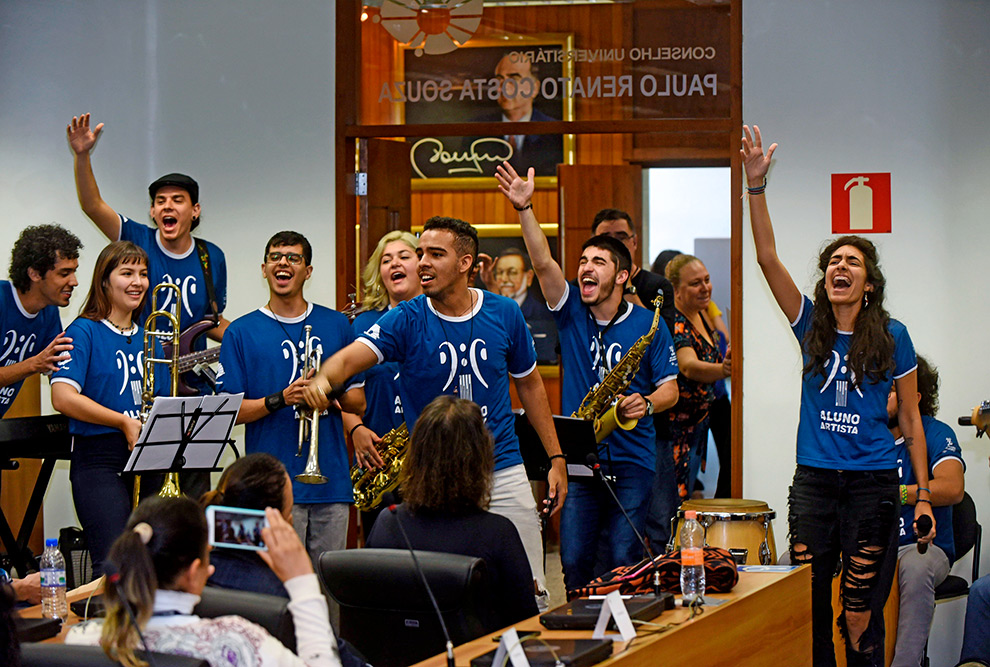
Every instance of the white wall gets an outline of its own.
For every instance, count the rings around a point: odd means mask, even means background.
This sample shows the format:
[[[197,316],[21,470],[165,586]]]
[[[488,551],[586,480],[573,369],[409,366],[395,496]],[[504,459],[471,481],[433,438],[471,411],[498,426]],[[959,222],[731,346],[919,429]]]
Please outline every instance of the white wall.
[[[0,249],[9,249],[24,225],[58,221],[83,239],[79,288],[62,318],[67,325],[85,298],[95,257],[106,241],[78,208],[73,182],[71,152],[66,143],[64,128],[73,115],[88,111],[107,126],[92,158],[104,199],[123,214],[147,221],[149,183],[164,173],[182,170],[200,181],[203,216],[201,235],[224,249],[228,267],[227,317],[231,319],[265,303],[268,291],[259,271],[265,242],[276,231],[289,228],[307,235],[314,247],[314,273],[306,292],[313,301],[333,304],[336,255],[333,224],[334,6],[321,0],[283,0],[277,3],[254,0],[90,0],[81,3],[58,0],[3,0],[0,7],[0,208],[3,212]],[[46,508],[46,534],[53,536],[72,520],[65,465],[59,467]]]
[[[990,230],[985,219],[990,203],[990,127],[985,120],[990,103],[990,51],[990,3],[973,1],[871,0],[800,3],[787,0],[761,0],[744,4],[744,120],[761,126],[766,140],[779,143],[766,194],[776,226],[777,250],[800,287],[807,292],[814,285],[814,258],[830,231],[829,174],[872,170],[892,173],[893,234],[876,236],[888,285],[888,309],[908,326],[916,347],[939,367],[942,380],[940,417],[951,425],[980,401],[990,398],[985,350],[990,334],[990,320],[984,312]],[[744,495],[768,501],[777,510],[776,535],[778,548],[786,548],[786,493],[794,466],[800,367],[798,347],[759,272],[748,228],[744,240]],[[969,466],[965,484],[990,526],[990,472],[987,467],[988,439],[975,440],[973,428],[955,428]],[[940,606],[932,635],[933,664],[953,664],[957,660],[964,602]],[[990,555],[984,550],[982,572],[990,572]],[[967,572],[969,558],[955,566],[954,573]]]

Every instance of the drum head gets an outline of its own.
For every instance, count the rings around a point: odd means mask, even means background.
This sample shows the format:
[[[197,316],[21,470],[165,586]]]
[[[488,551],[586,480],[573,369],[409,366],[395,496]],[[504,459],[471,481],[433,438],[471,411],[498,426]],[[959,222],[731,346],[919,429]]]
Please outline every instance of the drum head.
[[[752,519],[759,517],[767,516],[771,519],[775,518],[775,512],[771,510],[766,502],[746,499],[724,498],[714,498],[712,499],[700,499],[684,501],[678,511],[676,516],[683,518],[686,510],[695,510],[699,515],[715,516],[730,519]]]

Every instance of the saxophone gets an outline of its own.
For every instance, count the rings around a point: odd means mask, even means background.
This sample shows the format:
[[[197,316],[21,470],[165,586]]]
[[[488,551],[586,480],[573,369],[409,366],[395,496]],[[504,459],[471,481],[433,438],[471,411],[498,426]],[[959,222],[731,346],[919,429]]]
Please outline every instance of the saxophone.
[[[599,384],[591,389],[582,401],[578,409],[570,416],[594,422],[596,441],[600,443],[618,427],[624,430],[631,430],[637,425],[638,419],[623,420],[617,413],[616,407],[622,394],[628,387],[639,369],[643,357],[657,330],[660,319],[660,312],[663,302],[663,297],[661,293],[654,301],[655,311],[653,321],[650,330],[635,342],[630,349]]]
[[[350,474],[354,492],[354,504],[360,511],[368,511],[380,505],[384,495],[397,487],[409,440],[409,435],[406,424],[404,423],[385,434],[375,446],[384,463],[383,467],[377,470],[364,468],[357,465],[352,466]]]

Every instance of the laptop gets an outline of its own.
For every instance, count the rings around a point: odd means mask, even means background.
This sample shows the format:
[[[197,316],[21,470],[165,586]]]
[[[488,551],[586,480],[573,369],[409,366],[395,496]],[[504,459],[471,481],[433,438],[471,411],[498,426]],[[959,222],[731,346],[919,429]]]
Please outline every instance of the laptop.
[[[569,639],[547,638],[545,639],[529,639],[522,642],[522,646],[529,664],[533,667],[553,667],[559,663],[569,667],[588,667],[609,658],[612,654],[612,639]],[[493,662],[497,649],[494,649],[471,660],[471,667],[493,667]]]
[[[557,630],[591,630],[595,628],[604,602],[602,598],[578,598],[562,606],[540,615],[540,622],[545,628]],[[674,609],[674,595],[664,592],[658,597],[651,595],[629,597],[624,602],[631,619],[648,621],[657,617],[665,610]],[[609,630],[615,630],[614,619],[609,624]]]

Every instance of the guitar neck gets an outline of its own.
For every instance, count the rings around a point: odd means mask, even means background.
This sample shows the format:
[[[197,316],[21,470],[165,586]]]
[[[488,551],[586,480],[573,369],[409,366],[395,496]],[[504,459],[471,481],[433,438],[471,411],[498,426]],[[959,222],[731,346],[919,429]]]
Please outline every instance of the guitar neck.
[[[178,362],[178,373],[184,373],[190,371],[198,364],[203,363],[211,363],[219,360],[221,346],[215,346],[208,349],[187,354],[180,356]]]

